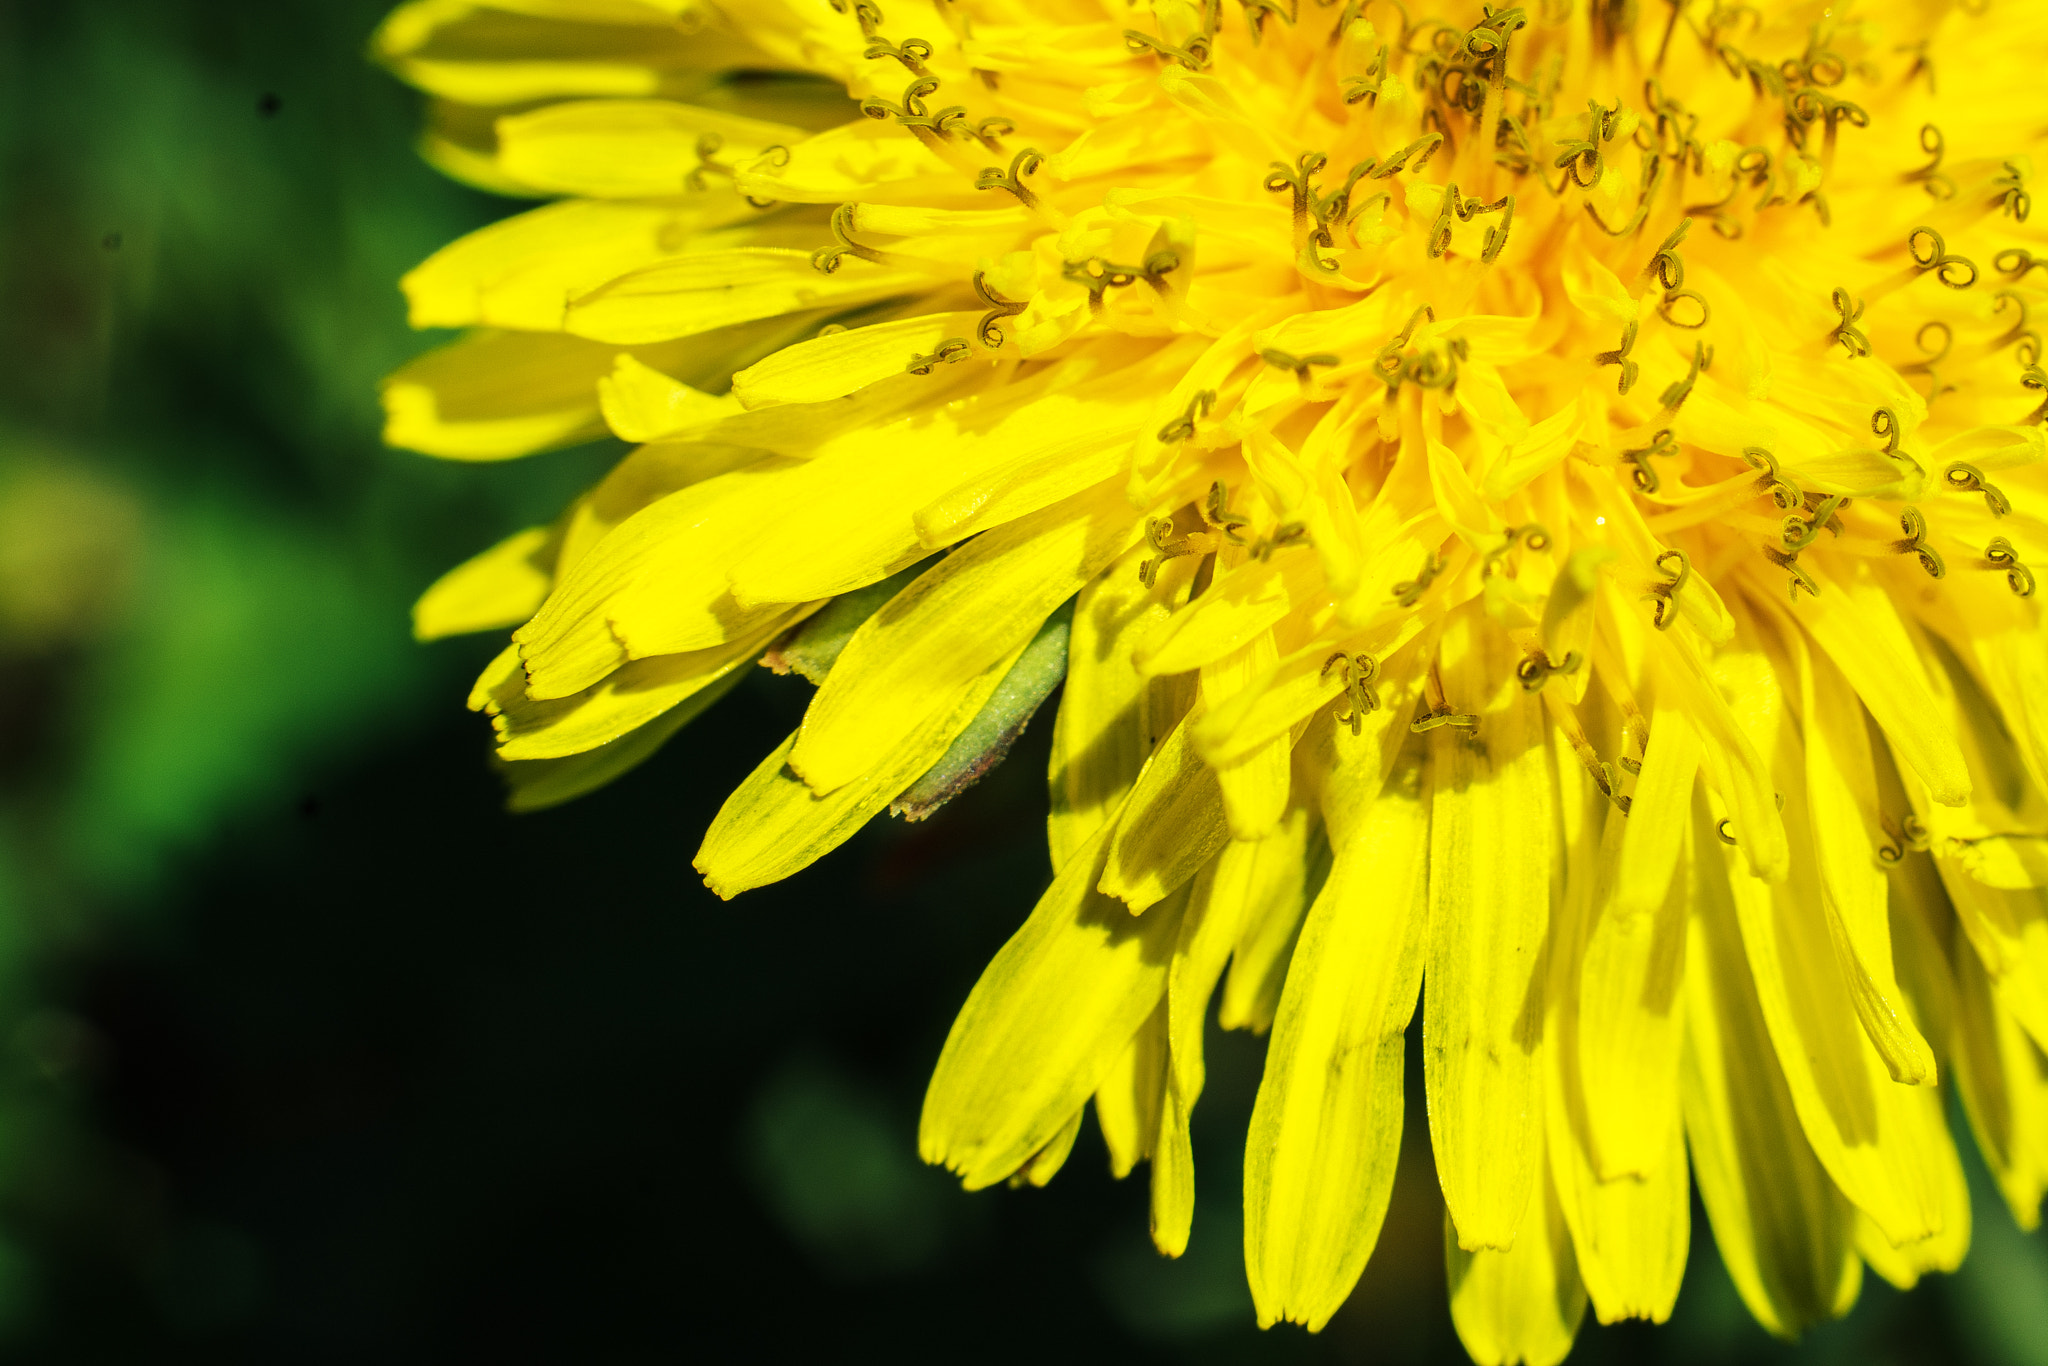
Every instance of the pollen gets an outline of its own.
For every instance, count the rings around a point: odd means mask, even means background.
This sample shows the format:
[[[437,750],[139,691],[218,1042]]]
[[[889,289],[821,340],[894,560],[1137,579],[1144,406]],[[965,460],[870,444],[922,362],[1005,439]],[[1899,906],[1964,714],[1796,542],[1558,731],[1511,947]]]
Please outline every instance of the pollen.
[[[1242,1170],[1246,1270],[1259,1322],[1323,1326],[1367,1273],[1401,1149],[1406,1031],[1420,1028],[1430,1144],[1446,1208],[1452,1318],[1476,1362],[1560,1361],[1584,1317],[1666,1319],[1683,1274],[1695,1186],[1734,1284],[1760,1323],[1784,1336],[1847,1311],[1866,1267],[1902,1287],[1965,1256],[1970,1207],[1942,1090],[1950,1083],[2016,1219],[2032,1228],[2048,1178],[2048,670],[2035,575],[2048,560],[2048,379],[2040,330],[2048,236],[2030,216],[2046,32],[2016,3],[1727,6],[1718,0],[1552,0],[1513,9],[1443,0],[765,0],[416,0],[379,31],[382,59],[433,95],[427,155],[471,184],[553,201],[448,246],[404,279],[414,324],[473,330],[387,381],[388,439],[448,459],[501,460],[611,432],[635,449],[565,512],[453,569],[418,605],[419,634],[512,630],[470,701],[493,719],[516,808],[566,801],[642,761],[760,662],[817,684],[801,726],[730,795],[695,864],[727,898],[807,867],[889,808],[918,818],[988,769],[1054,691],[1048,890],[969,995],[935,1068],[919,1144],[971,1188],[1052,1180],[1092,1105],[1116,1175],[1149,1163],[1154,1241],[1170,1257],[1188,1245],[1205,1018],[1271,1036]]]

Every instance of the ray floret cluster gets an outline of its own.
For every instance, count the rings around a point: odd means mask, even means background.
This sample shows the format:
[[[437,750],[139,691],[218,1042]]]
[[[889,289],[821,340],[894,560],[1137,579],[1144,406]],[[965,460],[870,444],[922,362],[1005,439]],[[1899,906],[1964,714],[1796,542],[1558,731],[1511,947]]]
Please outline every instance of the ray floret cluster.
[[[1901,1286],[1962,1259],[1970,1207],[1942,1096],[1952,1086],[2015,1217],[2032,1227],[2048,1175],[2048,661],[2032,565],[2048,554],[2042,228],[2029,214],[2048,35],[2016,4],[1550,1],[1519,9],[1425,0],[754,0],[417,0],[379,30],[379,57],[433,96],[426,154],[457,178],[550,202],[450,245],[404,280],[416,325],[472,329],[387,382],[390,440],[444,457],[491,461],[612,433],[635,449],[561,515],[452,570],[419,604],[421,635],[516,627],[470,699],[493,719],[516,807],[565,801],[644,759],[758,661],[818,684],[801,726],[729,797],[696,861],[724,897],[797,872],[888,808],[916,818],[975,780],[1054,689],[1048,890],[965,1002],[930,1083],[920,1143],[972,1186],[1045,1183],[1064,1163],[1091,1100],[1118,1175],[1149,1159],[1155,1242],[1177,1256],[1189,1238],[1204,1020],[1272,1033],[1244,1159],[1245,1263],[1260,1322],[1326,1323],[1365,1268],[1388,1203],[1403,1122],[1405,1037],[1417,1016],[1456,1327],[1479,1362],[1560,1360],[1589,1302],[1600,1321],[1669,1315],[1685,1261],[1693,1182],[1745,1303],[1782,1335],[1846,1310],[1867,1267]]]

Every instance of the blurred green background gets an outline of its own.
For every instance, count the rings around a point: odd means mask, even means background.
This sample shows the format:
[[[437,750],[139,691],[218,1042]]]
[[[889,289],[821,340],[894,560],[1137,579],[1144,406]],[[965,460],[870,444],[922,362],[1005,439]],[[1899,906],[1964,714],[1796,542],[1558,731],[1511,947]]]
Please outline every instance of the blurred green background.
[[[376,380],[433,339],[406,331],[395,279],[440,243],[518,207],[446,184],[412,155],[416,100],[361,57],[381,5],[349,0],[66,0],[0,7],[0,1361],[647,1361],[830,1352],[837,1358],[1462,1362],[1443,1303],[1441,1221],[1416,1111],[1388,1229],[1355,1299],[1322,1336],[1253,1329],[1238,1259],[1237,1168],[1263,1044],[1220,1034],[1195,1136],[1203,1193],[1190,1255],[1170,1265],[1149,1252],[1142,1181],[1112,1183],[1092,1132],[1050,1190],[969,1195],[914,1160],[916,1107],[953,1009],[1042,885],[1044,723],[994,777],[923,826],[884,824],[795,881],[722,905],[701,889],[688,861],[719,799],[800,714],[806,686],[762,674],[624,783],[559,812],[503,815],[481,724],[459,702],[495,642],[411,643],[406,608],[441,569],[556,508],[618,455],[596,446],[494,467],[449,466],[379,446]],[[1750,1323],[1703,1235],[1672,1326],[1584,1330],[1574,1361],[2048,1362],[2048,1241],[2018,1235],[1979,1185],[1976,1248],[1963,1273],[1902,1296],[1873,1281],[1852,1318],[1785,1348]]]

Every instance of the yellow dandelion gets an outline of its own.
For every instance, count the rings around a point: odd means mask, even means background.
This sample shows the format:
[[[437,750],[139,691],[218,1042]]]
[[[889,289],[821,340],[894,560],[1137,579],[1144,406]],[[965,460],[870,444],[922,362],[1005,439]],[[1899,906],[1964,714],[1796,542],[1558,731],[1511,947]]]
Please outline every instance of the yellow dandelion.
[[[493,716],[519,807],[573,797],[642,759],[759,659],[818,683],[804,722],[727,801],[696,861],[721,896],[788,876],[891,806],[916,816],[977,775],[1063,676],[1051,761],[1051,887],[969,996],[940,1057],[922,1116],[922,1152],[975,1186],[1051,1179],[1092,1100],[1117,1173],[1150,1159],[1153,1238],[1172,1256],[1189,1238],[1204,1017],[1272,1034],[1245,1155],[1245,1262],[1260,1322],[1326,1323],[1362,1273],[1387,1205],[1402,1128],[1404,1038],[1419,1001],[1431,1147],[1447,1209],[1452,1317],[1475,1360],[1555,1362],[1590,1304],[1601,1321],[1669,1315],[1687,1251],[1691,1181],[1748,1307],[1779,1334],[1846,1311],[1866,1265],[1900,1286],[1964,1256],[1970,1209],[1939,1083],[1952,1080],[2012,1212],[2031,1228],[2048,1176],[2048,675],[2033,566],[2048,558],[2042,228],[2029,212],[2048,33],[2018,4],[1545,0],[1524,10],[1441,0],[751,0],[417,0],[380,30],[382,59],[434,96],[427,154],[457,177],[554,202],[454,243],[405,279],[416,324],[477,329],[388,382],[391,440],[455,459],[501,459],[610,431],[638,448],[561,516],[453,570],[418,606],[421,634],[518,626],[471,699]]]

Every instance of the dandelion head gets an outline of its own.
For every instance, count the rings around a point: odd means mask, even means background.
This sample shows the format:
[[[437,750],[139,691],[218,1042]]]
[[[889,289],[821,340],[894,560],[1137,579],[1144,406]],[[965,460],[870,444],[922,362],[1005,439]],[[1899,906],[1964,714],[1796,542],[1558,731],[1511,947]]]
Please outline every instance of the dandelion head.
[[[1403,1120],[1405,1036],[1418,1028],[1455,1323],[1478,1362],[1561,1360],[1583,1317],[1665,1319],[1682,1277],[1694,1182],[1737,1290],[1761,1322],[1783,1335],[1847,1310],[1866,1266],[1901,1286],[1963,1258],[1970,1206],[1942,1095],[1951,1082],[2014,1215],[2031,1227],[2048,1177],[2048,667],[2034,568],[2048,553],[2048,377],[2032,309],[2048,300],[2048,239],[2029,211],[2048,36],[2016,5],[1424,0],[490,0],[415,0],[379,31],[382,59],[433,96],[425,150],[447,172],[494,191],[556,200],[449,245],[405,279],[415,324],[473,329],[386,382],[389,439],[451,459],[498,460],[611,432],[635,449],[561,515],[452,570],[418,606],[421,635],[516,627],[470,699],[494,721],[515,807],[566,801],[640,762],[760,661],[818,684],[802,724],[726,801],[696,861],[721,896],[789,876],[887,810],[918,819],[983,774],[1054,690],[1048,890],[967,999],[935,1069],[920,1144],[972,1187],[1051,1180],[1092,1103],[1118,1175],[1149,1161],[1154,1241],[1176,1257],[1189,1241],[1204,1020],[1271,1034],[1243,1165],[1246,1269],[1260,1322],[1326,1323],[1366,1268],[1390,1197]]]

